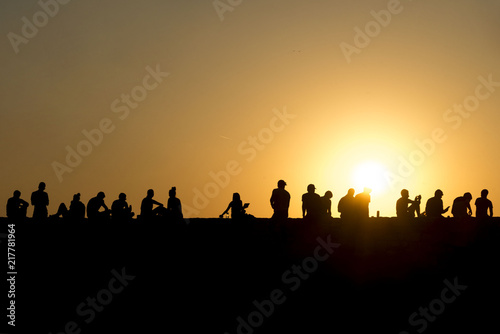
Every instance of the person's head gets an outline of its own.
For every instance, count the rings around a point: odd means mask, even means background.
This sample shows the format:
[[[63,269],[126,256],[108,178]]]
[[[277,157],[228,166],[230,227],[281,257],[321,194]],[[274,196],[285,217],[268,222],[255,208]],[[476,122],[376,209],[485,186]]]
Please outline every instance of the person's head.
[[[483,189],[481,192],[481,197],[486,198],[489,192],[487,189]]]
[[[172,187],[169,191],[169,196],[171,197],[175,197],[176,195],[176,187]]]
[[[279,180],[277,184],[278,188],[284,188],[286,186],[286,182],[283,180]]]
[[[404,198],[408,198],[409,196],[409,191],[406,189],[402,189],[401,192],[401,196]]]
[[[73,201],[80,201],[80,193],[76,193],[78,194],[74,194],[73,199]]]
[[[316,188],[315,187],[313,184],[309,184],[307,188],[307,191],[310,193],[314,193]]]
[[[120,199],[118,200],[122,200],[125,201],[126,199],[126,194],[124,193],[120,193],[118,198]]]
[[[20,198],[21,192],[19,190],[15,190],[13,194],[13,197],[16,198]]]
[[[350,188],[347,193],[349,196],[354,196],[355,192],[355,189],[354,188]]]
[[[331,191],[326,191],[324,197],[329,199],[333,197],[333,195]]]
[[[435,192],[435,197],[440,198],[444,197],[443,196],[443,192],[439,189],[438,188]]]
[[[46,186],[47,185],[43,182],[40,182],[38,188],[38,189],[43,191],[44,189],[45,191]]]
[[[106,198],[105,197],[104,191],[103,193],[102,191],[97,194],[97,198],[102,199]]]
[[[472,198],[472,196],[470,192],[466,192],[463,197],[468,201],[470,201]]]
[[[147,192],[147,197],[149,198],[153,198],[154,194],[154,190],[153,189],[149,189]]]
[[[232,196],[233,201],[239,201],[240,199],[240,194],[238,193],[233,193],[233,198]]]
[[[370,194],[372,190],[373,189],[371,189],[367,187],[365,187],[363,192],[367,194]]]

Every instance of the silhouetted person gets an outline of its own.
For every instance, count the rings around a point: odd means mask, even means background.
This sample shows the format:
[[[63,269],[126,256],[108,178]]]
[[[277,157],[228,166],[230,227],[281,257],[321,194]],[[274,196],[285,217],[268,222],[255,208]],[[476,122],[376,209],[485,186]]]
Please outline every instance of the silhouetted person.
[[[365,187],[363,192],[356,195],[354,199],[355,203],[355,205],[356,215],[361,219],[370,217],[369,216],[369,204],[371,201],[371,195],[370,197],[371,189],[366,187]]]
[[[48,194],[44,191],[47,185],[43,182],[40,182],[39,187],[38,185],[38,190],[33,192],[31,196],[31,203],[34,207],[33,218],[39,220],[45,220],[48,216],[48,212],[47,207],[49,204],[49,199]]]
[[[61,217],[73,221],[83,221],[85,214],[85,206],[80,200],[80,193],[73,195],[73,200],[71,201],[69,211],[67,207],[64,203],[60,203],[58,210],[56,214],[49,216],[52,218],[57,218]]]
[[[176,187],[172,187],[169,191],[169,198],[167,202],[167,213],[169,217],[175,220],[178,220],[183,219],[182,207],[181,202],[176,196]]]
[[[489,217],[493,217],[493,208],[492,203],[487,197],[488,193],[489,193],[487,189],[483,189],[481,192],[481,197],[477,198],[475,202],[476,210],[476,217],[482,219]],[[489,214],[488,216],[488,212],[489,210]]]
[[[401,189],[401,198],[397,200],[396,205],[396,213],[398,218],[406,219],[415,217],[415,213],[419,218],[420,214],[420,210],[421,196],[416,196],[415,200],[409,200],[409,193],[407,189]]]
[[[161,215],[163,210],[165,210],[164,206],[162,203],[158,202],[155,200],[153,200],[154,194],[154,190],[150,188],[147,192],[147,196],[142,200],[141,205],[141,211],[140,215],[142,219],[148,220],[153,218],[153,217]],[[158,206],[154,209],[153,210],[154,205]]]
[[[20,198],[21,194],[20,190],[15,190],[12,197],[8,199],[6,208],[7,216],[11,221],[20,221],[26,218],[27,212],[27,208],[30,204]]]
[[[99,192],[96,197],[90,199],[87,205],[87,217],[92,220],[97,220],[109,218],[110,212],[110,211],[104,202],[105,195],[104,192]],[[100,211],[101,208],[105,209],[103,210],[105,211]]]
[[[340,218],[345,221],[353,220],[355,217],[355,197],[354,199],[355,190],[352,188],[350,188],[345,196],[341,198],[338,204],[338,211],[340,214]]]
[[[443,192],[439,189],[438,188],[435,192],[435,196],[428,199],[426,205],[426,210],[425,208],[426,214],[427,216],[432,218],[443,217],[442,214],[446,213],[449,209],[449,205],[446,209],[443,209],[443,200],[442,202]]]
[[[458,197],[454,199],[451,212],[455,218],[466,218],[471,216],[472,212],[470,204],[472,197],[471,193],[467,192],[462,196]]]
[[[327,216],[325,217],[330,217],[332,216],[331,211],[331,198],[333,197],[333,193],[330,191],[326,191],[324,196],[322,198],[321,196],[322,211],[322,215]]]
[[[290,201],[291,196],[287,190],[285,190],[286,182],[283,180],[279,180],[277,184],[277,188],[272,191],[272,195],[270,199],[271,206],[274,211],[272,218],[277,219],[284,219],[288,218],[288,213]]]
[[[112,219],[115,221],[120,221],[125,222],[130,220],[134,215],[132,211],[132,206],[127,203],[126,198],[126,194],[124,193],[120,193],[119,198],[112,203],[111,209]]]
[[[232,201],[231,201],[226,209],[220,216],[220,218],[221,218],[231,210],[231,218],[234,219],[240,219],[244,217],[245,215],[245,210],[248,206],[247,202],[244,206],[242,200],[241,202],[240,194],[238,193],[233,193]]]
[[[307,193],[302,195],[302,212],[303,218],[318,218],[321,214],[321,209],[322,205],[321,198],[315,191],[316,187],[312,184],[309,184],[307,188]]]
[[[83,202],[80,201],[81,197],[80,193],[78,193],[73,196],[73,199],[70,204],[69,212],[69,216],[71,220],[80,221],[84,220],[85,216],[85,206]]]

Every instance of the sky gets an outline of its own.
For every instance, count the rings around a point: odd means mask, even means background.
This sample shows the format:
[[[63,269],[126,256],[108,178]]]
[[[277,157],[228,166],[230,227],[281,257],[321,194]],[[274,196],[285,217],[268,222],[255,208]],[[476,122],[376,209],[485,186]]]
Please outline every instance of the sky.
[[[68,205],[77,192],[85,204],[101,190],[109,207],[122,191],[137,214],[148,189],[155,189],[155,199],[166,204],[169,189],[176,187],[186,217],[218,217],[225,209],[236,191],[249,206],[247,212],[257,217],[271,217],[270,194],[282,178],[291,196],[290,217],[301,217],[301,197],[311,183],[320,195],[332,190],[332,215],[338,218],[337,203],[352,186],[358,194],[366,186],[373,188],[369,215],[395,216],[395,204],[403,187],[409,190],[411,197],[421,194],[423,203],[441,188],[445,207],[452,204],[454,198],[470,191],[475,200],[486,187],[495,208],[500,201],[498,133],[500,117],[500,0],[385,1],[281,0],[130,1],[23,0],[0,3],[0,63],[0,156],[0,203],[5,203],[17,188],[27,202],[42,180],[50,199],[49,214],[55,213],[61,201]],[[5,216],[5,205],[1,205],[0,216]]]

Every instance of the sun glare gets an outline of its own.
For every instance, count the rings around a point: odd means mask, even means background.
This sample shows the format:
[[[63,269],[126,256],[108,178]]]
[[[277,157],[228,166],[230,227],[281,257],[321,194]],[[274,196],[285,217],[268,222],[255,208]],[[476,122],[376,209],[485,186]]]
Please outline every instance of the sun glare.
[[[374,195],[382,193],[386,188],[387,184],[385,179],[385,175],[386,169],[382,164],[374,161],[368,161],[358,165],[353,171],[352,176],[352,180],[354,187],[357,192],[363,191],[365,187],[372,189],[372,194]]]

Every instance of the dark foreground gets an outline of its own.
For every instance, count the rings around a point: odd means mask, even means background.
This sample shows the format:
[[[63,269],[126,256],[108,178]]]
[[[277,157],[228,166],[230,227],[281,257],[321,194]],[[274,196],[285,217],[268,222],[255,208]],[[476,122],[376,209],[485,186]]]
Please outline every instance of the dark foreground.
[[[307,223],[299,219],[289,220],[284,241],[268,232],[269,219],[260,219],[236,224],[224,219],[191,219],[187,225],[135,222],[126,225],[51,222],[42,224],[29,221],[16,226],[16,328],[8,327],[5,315],[8,286],[2,285],[3,307],[1,329],[21,333],[151,333],[363,333],[367,332],[394,333],[448,333],[465,332],[476,333],[497,332],[500,294],[499,253],[500,223],[497,219],[487,222],[445,220],[441,222],[418,221],[402,223],[392,218],[373,218],[363,223],[344,224],[336,219],[326,222]],[[0,220],[3,235],[1,249],[6,254],[6,220]]]

